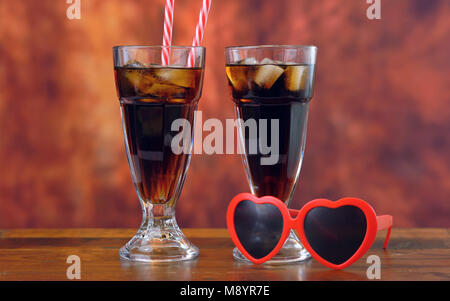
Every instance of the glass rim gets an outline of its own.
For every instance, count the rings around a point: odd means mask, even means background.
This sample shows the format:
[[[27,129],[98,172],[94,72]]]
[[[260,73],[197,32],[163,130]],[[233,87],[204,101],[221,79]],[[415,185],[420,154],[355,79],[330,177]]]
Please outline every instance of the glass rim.
[[[173,45],[169,46],[159,45],[116,45],[118,46],[113,46],[113,50],[128,49],[135,49],[139,48],[146,49],[160,49],[164,48],[181,49],[200,49],[204,50],[207,49],[203,46],[187,46],[179,45],[181,46]]]
[[[261,49],[267,48],[265,49],[270,48],[299,49],[318,49],[318,47],[314,45],[285,45],[287,44],[281,45],[272,44],[268,44],[266,45],[247,45],[227,46],[226,45],[225,50],[238,49],[254,49],[263,48]]]

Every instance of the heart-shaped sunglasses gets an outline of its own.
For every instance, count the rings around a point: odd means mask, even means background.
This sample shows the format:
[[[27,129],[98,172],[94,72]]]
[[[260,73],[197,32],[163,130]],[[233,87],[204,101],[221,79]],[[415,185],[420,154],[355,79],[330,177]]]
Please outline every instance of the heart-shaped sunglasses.
[[[241,193],[233,198],[229,205],[227,212],[227,226],[233,241],[244,256],[256,264],[264,263],[276,255],[283,245],[292,229],[296,230],[301,241],[310,254],[317,260],[324,265],[334,269],[342,269],[352,264],[365,254],[374,242],[378,230],[388,229],[384,245],[385,249],[388,243],[393,221],[392,216],[388,215],[376,216],[374,209],[365,201],[355,198],[343,198],[335,202],[325,199],[317,199],[309,202],[299,210],[288,209],[282,201],[272,196],[266,196],[259,198],[249,193]]]

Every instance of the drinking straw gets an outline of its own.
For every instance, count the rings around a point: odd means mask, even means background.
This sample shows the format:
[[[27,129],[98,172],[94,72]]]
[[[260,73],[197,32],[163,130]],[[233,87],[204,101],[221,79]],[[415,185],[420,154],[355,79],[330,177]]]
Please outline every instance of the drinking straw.
[[[165,8],[164,27],[163,42],[163,46],[170,46],[171,46],[172,42],[173,17],[174,8],[174,4],[175,0],[166,0]],[[168,47],[163,47],[161,59],[162,59],[162,65],[167,66],[170,62],[170,48]]]
[[[209,12],[211,5],[212,0],[203,0],[203,4],[199,14],[199,18],[195,31],[195,36],[193,40],[192,46],[200,46],[202,42],[205,29]],[[195,56],[194,49],[192,49],[189,56],[188,61],[188,67],[193,67],[195,63]]]

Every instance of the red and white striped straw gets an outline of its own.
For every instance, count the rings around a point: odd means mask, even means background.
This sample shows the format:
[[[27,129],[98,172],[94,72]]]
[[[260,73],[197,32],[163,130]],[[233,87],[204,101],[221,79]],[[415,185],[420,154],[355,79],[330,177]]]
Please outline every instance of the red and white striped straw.
[[[193,40],[192,46],[200,46],[202,42],[205,29],[212,0],[203,0],[203,4],[199,14],[199,18],[195,31],[195,36]],[[192,49],[189,56],[188,61],[188,67],[193,67],[195,63],[195,53],[194,49]]]
[[[175,0],[166,0],[165,9],[164,25],[163,46],[171,46],[172,42],[173,17],[174,8],[174,4]],[[162,65],[166,66],[170,64],[170,48],[166,47],[163,47],[161,56],[162,64]]]

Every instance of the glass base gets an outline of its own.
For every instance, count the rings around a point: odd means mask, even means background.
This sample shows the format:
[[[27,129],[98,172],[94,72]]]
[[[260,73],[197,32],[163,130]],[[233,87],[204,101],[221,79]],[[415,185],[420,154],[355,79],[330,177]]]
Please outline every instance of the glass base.
[[[293,231],[292,230],[289,236],[283,246],[277,254],[264,264],[286,264],[294,262],[298,262],[306,260],[311,258],[311,256],[303,246]],[[234,248],[233,253],[234,260],[250,263],[253,263],[245,257],[237,248]]]
[[[198,248],[191,243],[180,230],[176,222],[175,217],[161,217],[155,218],[143,223],[134,237],[118,251],[121,257],[128,260],[142,262],[173,262],[195,259],[199,254]]]

